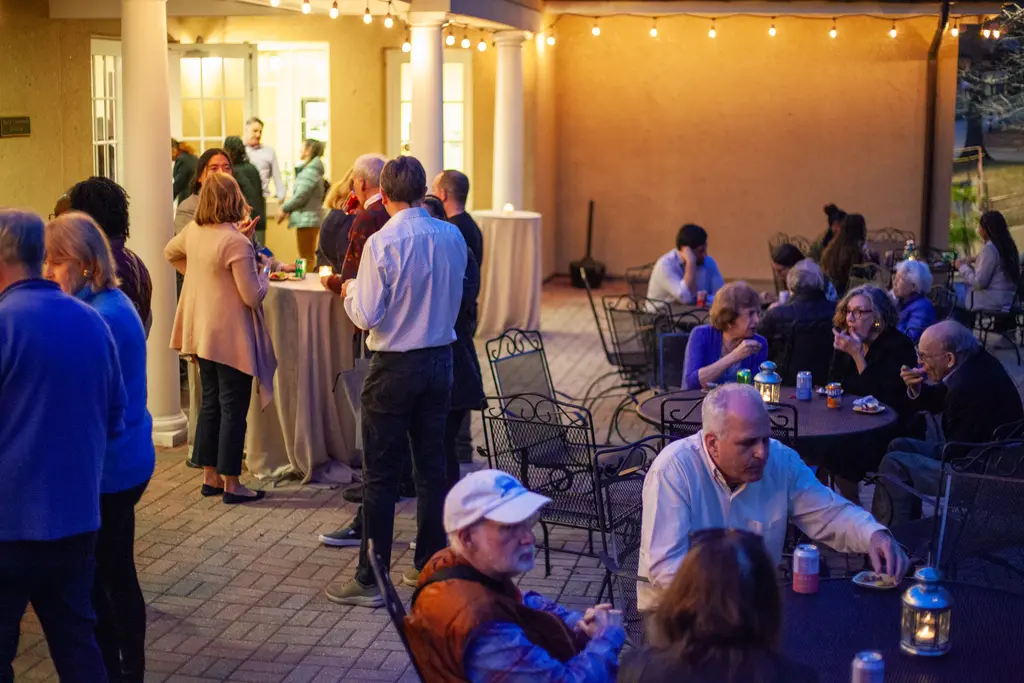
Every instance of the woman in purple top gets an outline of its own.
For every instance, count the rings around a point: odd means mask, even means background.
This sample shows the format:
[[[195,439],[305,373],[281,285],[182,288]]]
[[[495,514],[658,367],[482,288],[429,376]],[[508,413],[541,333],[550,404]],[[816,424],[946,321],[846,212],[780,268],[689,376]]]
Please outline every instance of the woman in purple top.
[[[716,295],[709,314],[710,324],[697,326],[691,333],[687,346],[684,365],[683,388],[689,390],[735,381],[737,372],[742,369],[750,370],[752,374],[756,374],[761,363],[767,360],[767,342],[765,338],[755,333],[760,320],[761,303],[758,293],[744,281],[727,284]]]

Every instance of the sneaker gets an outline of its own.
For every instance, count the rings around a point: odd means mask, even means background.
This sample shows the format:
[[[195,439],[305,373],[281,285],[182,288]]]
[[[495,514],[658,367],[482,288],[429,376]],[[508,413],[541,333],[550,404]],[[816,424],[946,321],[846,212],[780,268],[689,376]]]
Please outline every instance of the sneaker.
[[[376,586],[366,587],[361,585],[355,578],[346,582],[331,584],[325,590],[325,594],[328,600],[338,604],[358,606],[373,608],[378,608],[384,606],[384,600]]]
[[[354,523],[332,532],[320,535],[319,540],[322,544],[332,547],[356,547],[360,545],[362,539],[361,530]]]
[[[343,499],[348,502],[357,504],[361,504],[363,499],[363,488],[361,483],[351,485],[343,490],[342,495]]]
[[[409,544],[409,549],[412,550],[416,550],[417,545],[416,541],[411,541]]]
[[[402,585],[413,588],[418,586],[420,576],[420,572],[413,567],[411,567],[404,572],[403,572],[401,581]]]

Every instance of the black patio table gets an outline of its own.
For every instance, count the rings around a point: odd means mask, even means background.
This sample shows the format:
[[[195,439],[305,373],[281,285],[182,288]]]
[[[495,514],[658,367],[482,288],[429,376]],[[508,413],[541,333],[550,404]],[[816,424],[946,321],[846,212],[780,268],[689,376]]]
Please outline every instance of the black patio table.
[[[867,437],[884,436],[895,424],[898,418],[896,412],[890,408],[878,414],[861,414],[853,411],[853,401],[860,396],[844,394],[841,407],[837,409],[827,409],[827,398],[814,392],[810,401],[796,400],[794,387],[783,386],[781,392],[782,403],[792,405],[798,413],[798,441],[796,447],[802,458],[810,464],[824,467],[831,471],[845,471],[850,461],[869,449]],[[691,399],[706,396],[706,392],[698,389],[662,393],[649,398],[638,404],[637,411],[641,419],[660,428],[662,403],[671,399]],[[699,420],[699,412],[693,416]]]
[[[781,587],[783,600],[783,651],[788,657],[817,669],[821,683],[850,683],[852,658],[860,651],[877,650],[884,656],[886,683],[1005,683],[1024,680],[1024,596],[959,584],[944,584],[954,598],[951,619],[951,652],[939,657],[921,657],[904,654],[899,647],[902,592],[911,584],[905,580],[898,589],[880,591],[858,587],[849,579],[821,580],[818,593],[811,595],[795,594],[789,585]]]

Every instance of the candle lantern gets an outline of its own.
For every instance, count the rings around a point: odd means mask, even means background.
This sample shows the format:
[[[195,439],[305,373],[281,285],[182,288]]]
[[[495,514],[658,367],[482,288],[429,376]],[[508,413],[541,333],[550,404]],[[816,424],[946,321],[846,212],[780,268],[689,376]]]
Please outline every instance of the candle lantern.
[[[939,572],[931,567],[923,567],[913,575],[917,583],[909,588],[902,597],[901,649],[909,654],[923,656],[941,656],[950,650],[950,623],[952,604],[952,599],[949,593],[939,585]]]
[[[321,278],[329,276],[333,274],[332,268],[329,266],[321,266],[318,273]]]
[[[772,404],[776,404],[780,402],[781,398],[782,377],[776,372],[776,364],[770,361],[766,361],[760,365],[760,371],[754,378],[754,386],[770,409]]]

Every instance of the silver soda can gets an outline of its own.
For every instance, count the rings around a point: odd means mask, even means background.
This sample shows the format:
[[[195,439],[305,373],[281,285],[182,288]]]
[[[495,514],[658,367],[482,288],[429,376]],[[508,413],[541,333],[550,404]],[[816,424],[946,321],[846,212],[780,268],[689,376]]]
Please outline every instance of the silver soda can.
[[[862,651],[855,656],[852,663],[851,672],[851,683],[884,683],[884,661],[880,652],[874,651]]]
[[[797,399],[801,401],[810,401],[813,395],[812,378],[812,373],[808,371],[802,371],[797,374],[796,379]]]
[[[793,589],[795,593],[811,594],[816,593],[819,587],[820,555],[816,546],[812,544],[803,544],[797,546],[793,556],[793,570],[792,575]]]

